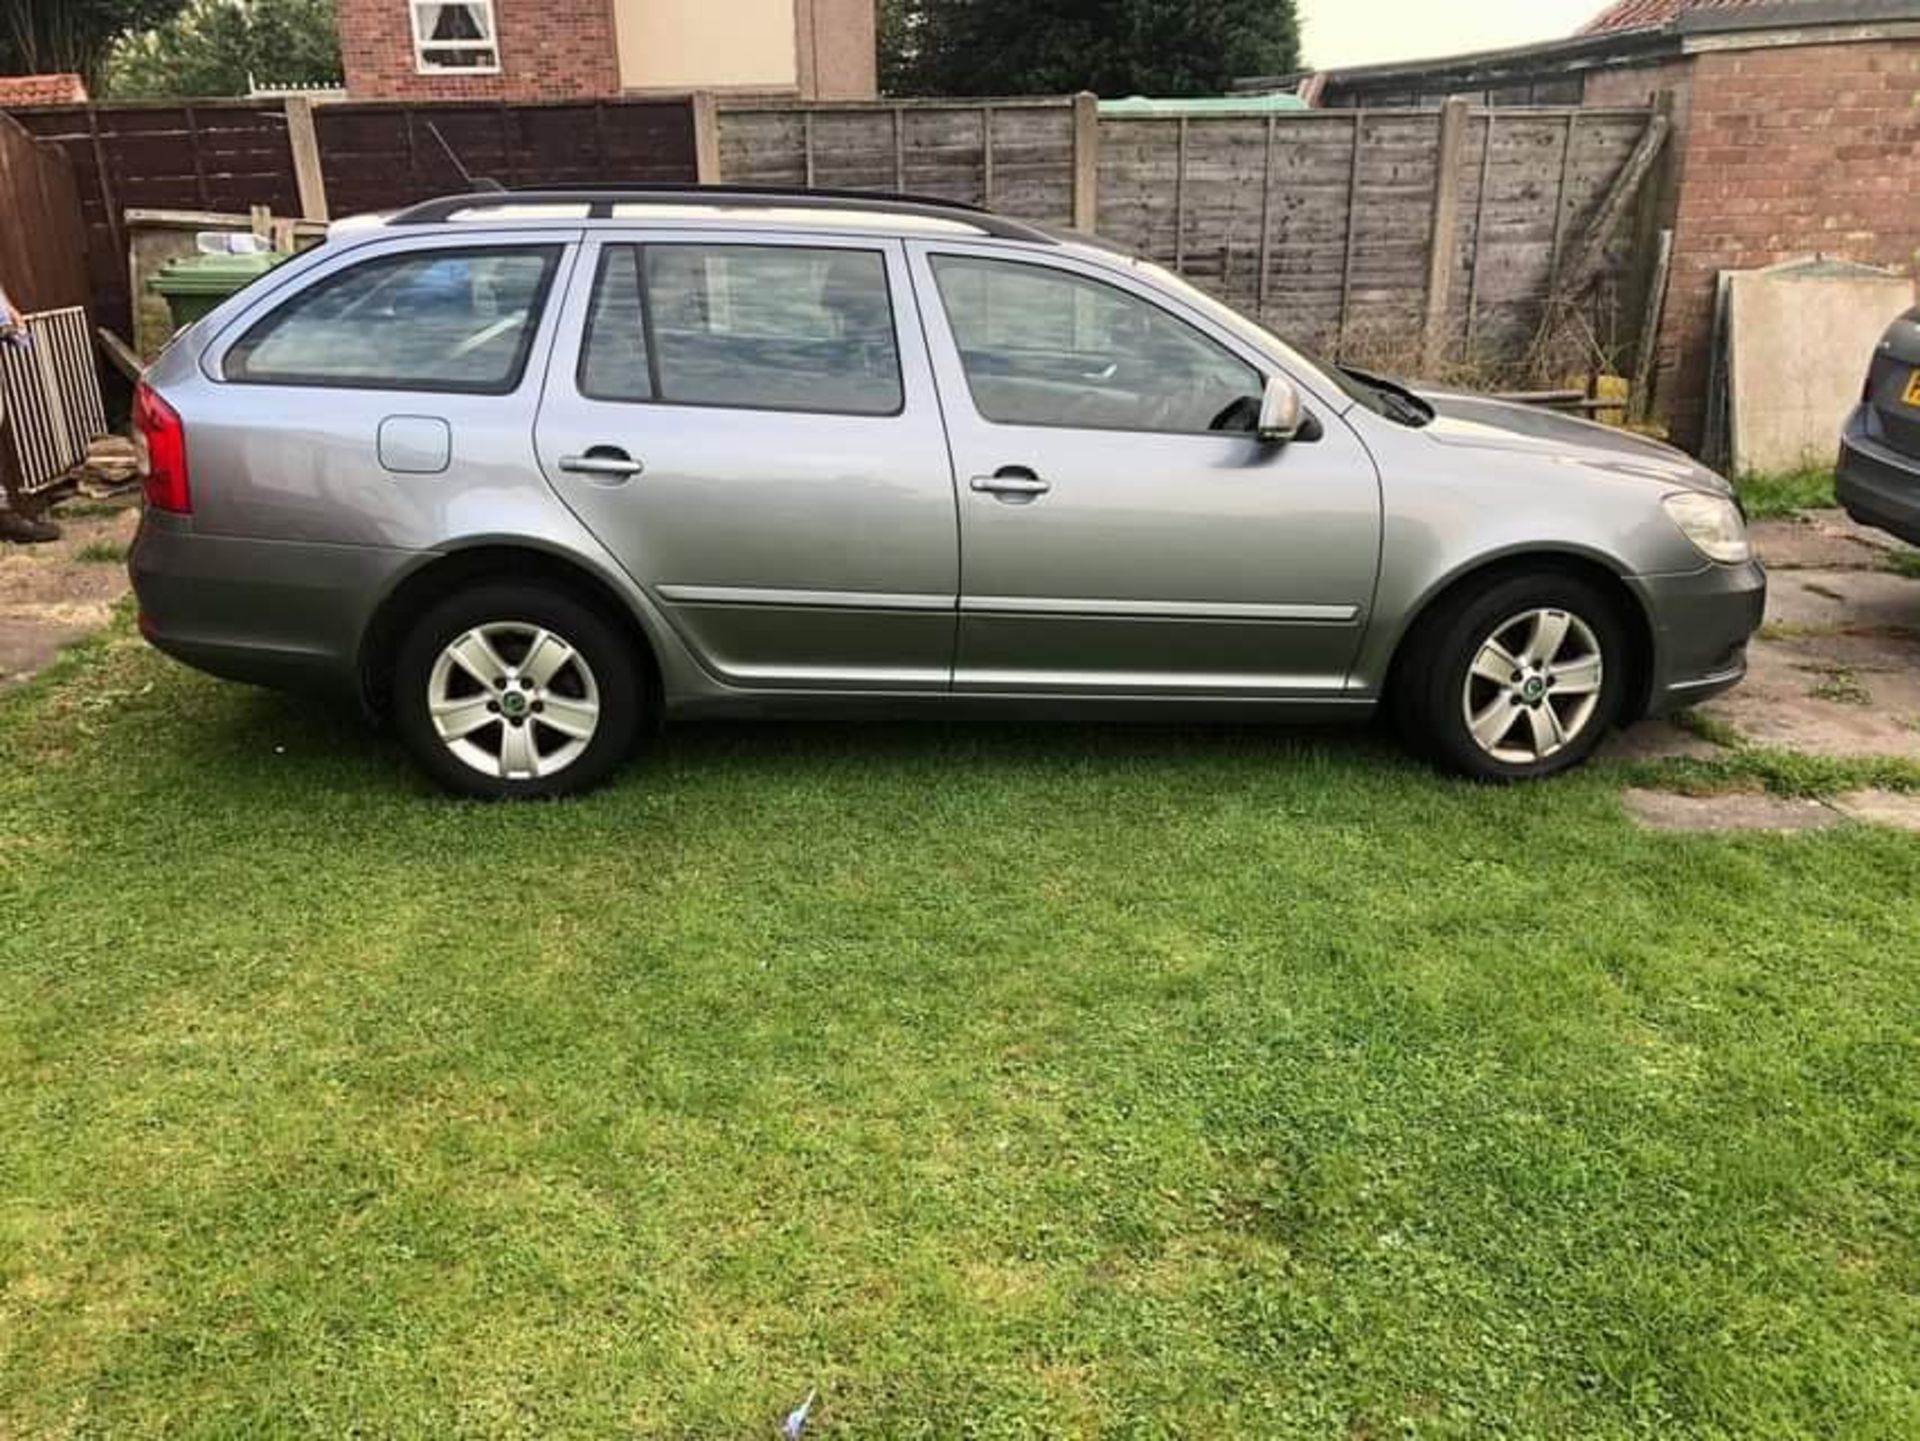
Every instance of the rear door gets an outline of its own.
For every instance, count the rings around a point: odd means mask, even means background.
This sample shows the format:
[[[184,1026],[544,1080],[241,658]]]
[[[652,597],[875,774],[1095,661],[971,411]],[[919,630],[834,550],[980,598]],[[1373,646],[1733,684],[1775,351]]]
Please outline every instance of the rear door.
[[[950,679],[958,578],[957,527],[951,469],[932,378],[898,241],[863,238],[631,230],[588,239],[562,318],[535,433],[542,469],[564,499],[644,587],[712,674],[741,687],[901,690],[945,689]]]

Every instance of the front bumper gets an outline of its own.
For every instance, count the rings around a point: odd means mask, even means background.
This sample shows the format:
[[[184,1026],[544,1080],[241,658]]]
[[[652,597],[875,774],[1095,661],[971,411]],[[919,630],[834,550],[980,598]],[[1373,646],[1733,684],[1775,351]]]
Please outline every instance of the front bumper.
[[[1835,483],[1836,498],[1852,518],[1914,544],[1920,544],[1920,459],[1895,450],[1874,435],[1869,408],[1861,405],[1850,416],[1843,430]]]
[[[1708,699],[1736,685],[1746,675],[1748,641],[1764,617],[1767,581],[1764,569],[1756,560],[1734,566],[1712,564],[1690,573],[1639,577],[1633,580],[1652,627],[1653,653],[1644,713],[1658,715]]]
[[[365,629],[378,600],[419,557],[415,552],[366,547],[268,541],[196,534],[190,518],[149,510],[144,515],[128,559],[142,634],[159,649],[189,665],[219,677],[283,689],[323,690],[353,697],[359,694],[358,660]]]

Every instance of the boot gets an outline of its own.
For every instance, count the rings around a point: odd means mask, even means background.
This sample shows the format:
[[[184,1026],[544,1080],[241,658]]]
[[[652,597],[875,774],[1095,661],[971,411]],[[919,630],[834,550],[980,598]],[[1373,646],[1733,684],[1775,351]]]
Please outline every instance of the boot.
[[[32,517],[11,509],[0,508],[0,541],[29,544],[57,541],[62,535],[61,527],[49,519]]]

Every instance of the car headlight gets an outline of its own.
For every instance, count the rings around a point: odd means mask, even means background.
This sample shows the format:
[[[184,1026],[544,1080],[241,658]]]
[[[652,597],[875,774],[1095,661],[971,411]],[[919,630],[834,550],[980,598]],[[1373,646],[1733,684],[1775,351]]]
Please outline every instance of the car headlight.
[[[1711,560],[1729,565],[1750,560],[1752,551],[1744,520],[1736,504],[1730,499],[1698,492],[1686,492],[1665,496],[1663,504],[1670,518],[1694,546]]]

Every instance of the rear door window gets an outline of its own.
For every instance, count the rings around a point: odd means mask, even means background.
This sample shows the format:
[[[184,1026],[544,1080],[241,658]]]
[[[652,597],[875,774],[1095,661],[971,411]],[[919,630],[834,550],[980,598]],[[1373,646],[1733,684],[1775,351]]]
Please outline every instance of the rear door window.
[[[843,248],[760,245],[651,244],[610,246],[604,251],[590,304],[578,375],[581,393],[597,399],[866,416],[898,415],[903,405],[903,383],[885,256],[878,251]]]
[[[250,383],[503,394],[518,387],[561,252],[559,245],[426,250],[376,257],[334,273],[299,293],[256,325],[227,354],[223,371],[228,380]]]

